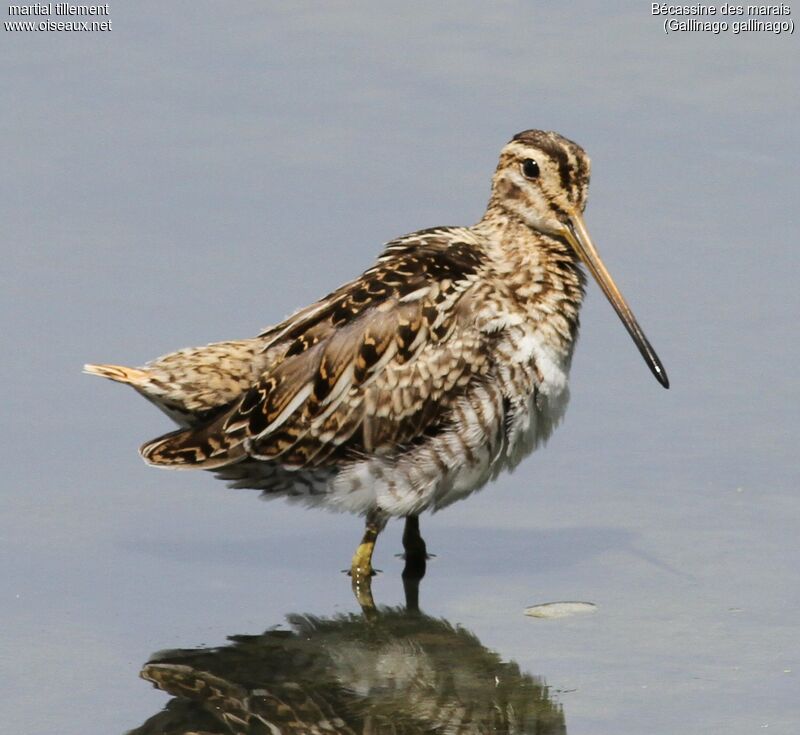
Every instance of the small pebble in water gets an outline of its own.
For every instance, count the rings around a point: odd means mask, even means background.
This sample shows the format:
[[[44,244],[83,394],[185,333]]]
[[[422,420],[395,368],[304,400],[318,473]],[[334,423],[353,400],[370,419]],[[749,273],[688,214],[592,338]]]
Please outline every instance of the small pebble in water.
[[[525,614],[532,617],[553,619],[588,613],[595,612],[597,608],[595,604],[587,602],[569,601],[563,602],[553,602],[540,604],[529,607],[525,609]]]

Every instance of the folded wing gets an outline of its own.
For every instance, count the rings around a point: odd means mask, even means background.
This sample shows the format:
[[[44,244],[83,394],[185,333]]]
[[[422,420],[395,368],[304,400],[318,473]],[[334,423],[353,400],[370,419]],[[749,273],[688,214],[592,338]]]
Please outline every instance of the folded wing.
[[[475,326],[472,315],[483,256],[471,233],[461,229],[436,229],[391,242],[375,266],[360,277],[265,333],[266,348],[283,354],[228,413],[199,428],[175,432],[148,443],[141,450],[146,462],[171,467],[220,467],[247,457],[279,462],[287,467],[310,467],[345,461],[361,455],[387,454],[405,448],[453,421],[456,401],[487,370],[485,336]]]

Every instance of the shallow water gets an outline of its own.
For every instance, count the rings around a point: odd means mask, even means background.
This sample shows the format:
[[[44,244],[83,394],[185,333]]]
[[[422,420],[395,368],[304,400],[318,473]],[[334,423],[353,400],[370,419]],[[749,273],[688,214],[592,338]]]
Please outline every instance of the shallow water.
[[[249,335],[359,273],[391,236],[430,225],[472,222],[481,215],[498,150],[514,132],[532,126],[557,129],[585,146],[594,161],[587,221],[593,237],[670,373],[671,391],[660,389],[596,287],[590,286],[571,377],[572,399],[564,422],[545,447],[481,492],[421,522],[431,558],[419,591],[419,606],[436,633],[463,629],[475,647],[472,660],[453,646],[452,670],[476,688],[446,695],[490,706],[497,693],[468,666],[499,677],[502,697],[519,696],[557,732],[582,733],[788,733],[800,730],[800,518],[796,442],[800,421],[796,224],[798,99],[785,88],[799,68],[794,36],[663,34],[643,4],[593,5],[407,4],[388,15],[370,5],[266,7],[261,3],[140,3],[112,7],[113,34],[3,34],[0,129],[5,143],[2,177],[3,267],[0,271],[4,491],[0,497],[0,706],[5,730],[30,734],[127,732],[175,704],[138,675],[156,651],[201,648],[195,660],[240,686],[211,651],[235,651],[229,637],[291,629],[290,614],[351,622],[354,640],[370,632],[343,573],[361,533],[361,519],[261,500],[254,491],[229,489],[206,473],[163,473],[142,465],[137,444],[170,428],[164,418],[131,391],[79,374],[84,361],[141,362],[181,346]],[[378,608],[403,606],[401,523],[393,522],[379,539],[372,590]],[[383,716],[386,701],[365,696],[363,683],[336,693],[347,717]],[[594,614],[543,620],[524,615],[526,607],[563,600],[594,603]],[[413,669],[429,643],[424,626],[407,632],[409,653],[390,659]],[[266,672],[277,671],[256,646],[248,653]],[[319,656],[336,656],[336,645],[322,640]]]

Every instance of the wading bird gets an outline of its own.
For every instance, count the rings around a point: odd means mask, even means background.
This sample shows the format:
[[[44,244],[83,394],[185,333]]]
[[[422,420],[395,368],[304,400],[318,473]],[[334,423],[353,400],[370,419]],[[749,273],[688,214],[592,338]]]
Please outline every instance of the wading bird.
[[[585,286],[584,265],[607,296],[657,380],[668,388],[667,374],[596,251],[583,220],[591,163],[582,148],[556,133],[530,130],[517,134],[502,150],[485,215],[472,227],[435,227],[389,241],[374,265],[357,278],[254,338],[175,352],[138,369],[107,365],[87,365],[85,371],[131,385],[185,427],[144,444],[140,453],[149,464],[171,468],[202,468],[235,472],[233,465],[259,463],[276,493],[304,496],[309,503],[365,515],[367,528],[350,566],[354,580],[371,576],[374,542],[390,516],[406,517],[413,537],[419,512],[443,507],[480,487],[503,468],[514,466],[549,434],[562,415],[567,401],[567,379]]]

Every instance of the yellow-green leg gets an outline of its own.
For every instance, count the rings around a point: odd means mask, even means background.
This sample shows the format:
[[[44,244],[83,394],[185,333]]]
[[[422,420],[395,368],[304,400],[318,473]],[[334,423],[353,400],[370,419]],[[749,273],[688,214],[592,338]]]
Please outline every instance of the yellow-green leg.
[[[366,515],[365,528],[362,540],[355,553],[352,560],[350,573],[354,578],[372,577],[375,573],[371,563],[377,537],[386,525],[387,517],[378,511],[373,511]]]
[[[375,543],[378,539],[378,534],[385,528],[387,519],[385,515],[379,511],[371,511],[367,516],[364,528],[364,536],[357,548],[350,566],[350,576],[354,578],[372,577],[376,572],[372,567],[372,553],[375,549]]]
[[[377,537],[386,525],[387,517],[378,511],[367,513],[363,538],[352,559],[350,573],[354,593],[360,605],[365,609],[374,608],[371,591],[371,578],[376,573],[372,565],[372,558]]]

